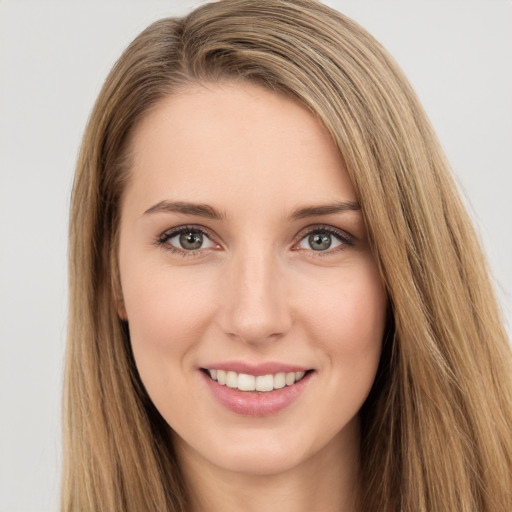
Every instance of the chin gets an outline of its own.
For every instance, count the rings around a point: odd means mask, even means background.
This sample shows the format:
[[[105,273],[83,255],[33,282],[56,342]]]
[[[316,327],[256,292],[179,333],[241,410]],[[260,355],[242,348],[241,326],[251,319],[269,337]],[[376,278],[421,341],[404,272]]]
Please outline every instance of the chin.
[[[273,476],[277,474],[282,474],[292,470],[307,460],[307,454],[291,448],[282,446],[274,447],[273,445],[263,446],[258,444],[246,449],[238,448],[231,449],[221,457],[212,457],[211,462],[215,465],[227,471],[238,474],[258,476]]]

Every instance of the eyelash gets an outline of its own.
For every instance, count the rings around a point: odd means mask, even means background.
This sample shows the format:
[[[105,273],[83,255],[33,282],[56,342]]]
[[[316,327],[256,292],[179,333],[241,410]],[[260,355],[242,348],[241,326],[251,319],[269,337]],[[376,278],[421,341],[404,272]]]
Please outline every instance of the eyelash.
[[[313,225],[305,228],[298,234],[293,243],[293,247],[297,246],[304,239],[313,234],[325,234],[330,235],[342,243],[337,247],[330,250],[328,249],[324,251],[316,251],[313,249],[306,250],[314,257],[328,257],[343,251],[349,247],[354,245],[355,241],[354,237],[343,231],[329,226],[321,225]],[[293,249],[297,251],[301,249]]]
[[[175,228],[172,228],[166,231],[159,236],[156,241],[157,245],[165,250],[166,250],[184,257],[194,257],[201,256],[206,249],[188,250],[178,248],[168,243],[167,242],[174,237],[186,233],[193,232],[201,234],[213,242],[214,238],[213,234],[210,231],[203,227],[192,225],[186,225]]]
[[[353,246],[355,242],[354,237],[344,232],[325,225],[314,225],[303,229],[294,239],[292,250],[297,251],[301,249],[295,248],[302,240],[313,234],[327,234],[337,239],[342,244],[332,250],[318,251],[312,249],[306,250],[315,254],[315,257],[323,257],[335,254],[344,250],[349,246]],[[186,225],[170,229],[161,234],[156,240],[156,244],[160,247],[173,253],[185,257],[197,257],[202,255],[206,249],[188,250],[178,248],[168,243],[169,240],[184,233],[195,232],[201,234],[217,245],[214,241],[215,237],[210,231],[203,227],[192,225]]]

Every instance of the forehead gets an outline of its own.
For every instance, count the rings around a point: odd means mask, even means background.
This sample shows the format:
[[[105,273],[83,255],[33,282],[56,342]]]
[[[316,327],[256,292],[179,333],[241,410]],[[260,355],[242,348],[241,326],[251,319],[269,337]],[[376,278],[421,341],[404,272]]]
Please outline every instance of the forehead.
[[[246,83],[200,84],[163,99],[147,114],[135,129],[132,139],[132,172],[128,190],[137,188],[139,199],[149,204],[166,198],[170,195],[173,199],[223,203],[235,207],[237,197],[248,205],[253,203],[268,204],[269,199],[278,200],[280,205],[293,207],[297,201],[302,202],[309,196],[311,202],[354,199],[354,193],[340,153],[326,129],[319,120],[298,102],[257,85]]]

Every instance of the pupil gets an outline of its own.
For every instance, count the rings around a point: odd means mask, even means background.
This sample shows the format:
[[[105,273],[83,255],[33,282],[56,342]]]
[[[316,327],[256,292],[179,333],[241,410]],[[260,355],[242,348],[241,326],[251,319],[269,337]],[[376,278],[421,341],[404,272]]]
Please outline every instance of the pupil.
[[[191,232],[187,232],[180,235],[180,244],[184,249],[188,250],[199,249],[202,244],[202,234],[198,233]]]
[[[325,250],[329,248],[331,244],[331,236],[327,234],[320,234],[316,233],[318,234],[313,234],[309,236],[309,241],[310,245],[313,250],[320,251]]]

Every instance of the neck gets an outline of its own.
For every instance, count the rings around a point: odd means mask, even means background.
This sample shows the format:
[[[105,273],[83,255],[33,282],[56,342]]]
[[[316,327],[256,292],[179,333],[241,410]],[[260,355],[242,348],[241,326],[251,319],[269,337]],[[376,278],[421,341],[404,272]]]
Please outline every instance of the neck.
[[[307,512],[318,510],[325,512],[356,512],[359,487],[359,422],[353,422],[320,451],[298,465],[280,473],[274,474],[260,474],[234,473],[197,457],[192,448],[180,442],[176,443],[178,457],[189,493],[190,512],[238,512],[242,510],[249,512]]]

